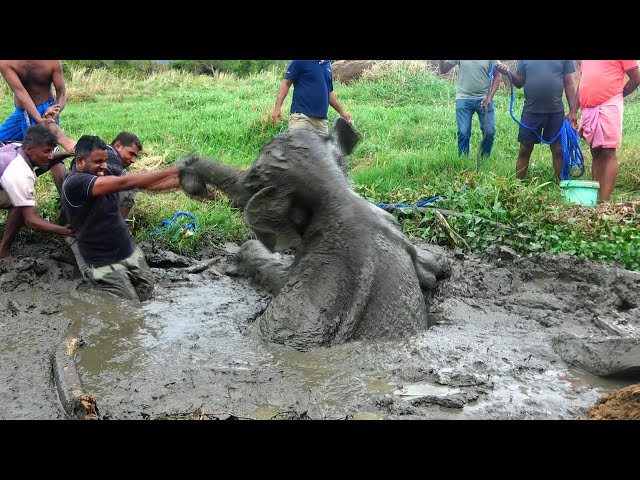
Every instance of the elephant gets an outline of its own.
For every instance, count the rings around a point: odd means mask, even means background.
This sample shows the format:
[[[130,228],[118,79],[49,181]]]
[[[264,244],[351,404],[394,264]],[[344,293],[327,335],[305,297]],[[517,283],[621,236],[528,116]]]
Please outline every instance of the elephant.
[[[289,129],[277,135],[262,148],[258,157],[248,169],[242,170],[192,153],[177,162],[181,187],[190,195],[203,195],[209,184],[228,195],[233,205],[243,210],[245,221],[257,238],[245,242],[237,254],[238,269],[274,295],[266,309],[257,319],[261,339],[303,350],[318,346],[332,346],[353,340],[405,338],[431,326],[425,300],[449,271],[447,262],[427,250],[417,250],[404,234],[393,215],[365,200],[353,190],[349,181],[347,158],[361,138],[351,123],[338,117],[328,135],[309,129]],[[295,250],[293,261],[286,265],[277,253],[289,249]]]

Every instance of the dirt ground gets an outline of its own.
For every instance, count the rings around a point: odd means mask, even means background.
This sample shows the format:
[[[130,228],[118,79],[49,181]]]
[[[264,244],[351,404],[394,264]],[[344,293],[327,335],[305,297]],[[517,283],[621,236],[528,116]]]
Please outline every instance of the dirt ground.
[[[452,263],[452,278],[442,282],[429,306],[436,325],[416,336],[399,342],[356,342],[302,352],[260,341],[253,327],[271,298],[235,274],[234,254],[239,246],[229,243],[224,250],[201,251],[198,258],[187,258],[141,244],[158,282],[154,299],[138,306],[92,290],[79,276],[71,253],[64,242],[55,238],[43,245],[15,244],[13,258],[0,262],[0,419],[68,419],[56,385],[54,360],[65,340],[75,338],[77,349],[72,353],[82,390],[94,398],[101,419],[221,418],[274,419],[545,419],[638,418],[638,384],[626,395],[627,407],[607,413],[597,400],[617,389],[637,384],[640,373],[640,274],[565,256],[521,258],[506,248],[494,247],[478,257],[442,250]]]

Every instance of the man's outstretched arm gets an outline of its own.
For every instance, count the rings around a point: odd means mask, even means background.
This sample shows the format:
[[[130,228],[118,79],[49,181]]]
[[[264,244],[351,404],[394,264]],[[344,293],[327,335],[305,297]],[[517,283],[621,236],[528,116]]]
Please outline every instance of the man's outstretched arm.
[[[26,206],[22,207],[12,207],[20,209],[23,217],[27,225],[31,228],[37,230],[48,232],[65,236],[73,236],[74,233],[70,225],[62,226],[48,222],[40,217],[35,206]]]
[[[133,173],[122,176],[117,176],[109,175],[97,177],[93,184],[91,195],[92,197],[101,196],[134,188],[161,190],[158,185],[162,186],[166,189],[175,188],[174,186],[178,181],[178,171],[177,166],[173,166],[156,172],[145,172]]]

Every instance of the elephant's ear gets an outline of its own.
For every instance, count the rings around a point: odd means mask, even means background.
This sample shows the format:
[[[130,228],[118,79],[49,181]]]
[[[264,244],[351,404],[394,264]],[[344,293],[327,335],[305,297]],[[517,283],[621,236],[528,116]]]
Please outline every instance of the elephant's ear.
[[[353,150],[359,141],[360,139],[360,135],[355,129],[352,124],[341,117],[338,117],[334,123],[330,136],[339,146],[344,154],[345,155],[349,155]]]
[[[283,192],[271,186],[263,189],[251,197],[244,209],[245,222],[254,232],[260,241],[272,252],[280,251],[293,247],[297,247],[301,241],[301,230],[308,220],[305,212],[293,206],[290,192]]]

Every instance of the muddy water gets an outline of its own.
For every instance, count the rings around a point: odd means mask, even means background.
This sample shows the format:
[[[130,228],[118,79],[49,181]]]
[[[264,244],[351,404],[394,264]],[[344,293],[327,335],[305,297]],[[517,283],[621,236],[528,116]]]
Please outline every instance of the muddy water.
[[[183,415],[201,406],[205,413],[259,419],[277,418],[288,411],[318,419],[357,418],[370,419],[422,418],[427,419],[553,419],[582,418],[585,408],[595,403],[604,392],[634,383],[628,380],[609,380],[589,374],[564,363],[551,349],[552,330],[537,323],[527,309],[498,307],[494,298],[445,296],[437,302],[438,323],[428,331],[402,342],[355,342],[335,347],[314,349],[304,352],[261,341],[254,332],[255,320],[268,303],[270,297],[254,290],[246,280],[224,275],[184,275],[178,269],[166,271],[153,300],[137,308],[111,299],[79,309],[75,303],[62,312],[73,321],[87,346],[79,351],[77,362],[85,390],[95,395],[102,413],[109,419],[159,418],[165,415]],[[564,330],[576,332],[598,332],[591,324],[567,321]],[[546,306],[554,312],[558,300],[555,296]],[[460,289],[454,275],[450,287]],[[545,282],[536,277],[535,283],[545,288]]]
[[[302,352],[261,341],[255,333],[256,320],[271,298],[253,288],[245,279],[225,274],[225,268],[190,275],[185,268],[153,269],[159,279],[154,299],[139,306],[90,289],[73,274],[73,268],[50,252],[27,248],[27,256],[7,265],[0,277],[0,419],[64,419],[51,376],[50,354],[66,335],[78,335],[83,342],[76,359],[84,390],[95,396],[102,416],[112,419],[183,417],[200,407],[209,418],[232,415],[243,418],[382,419],[564,419],[585,418],[585,410],[605,392],[637,382],[638,378],[610,379],[588,374],[554,350],[553,343],[559,335],[571,334],[586,339],[614,336],[638,336],[640,321],[638,306],[639,275],[563,257],[506,260],[499,255],[453,258],[453,277],[442,283],[430,305],[435,326],[401,342],[359,342]]]

